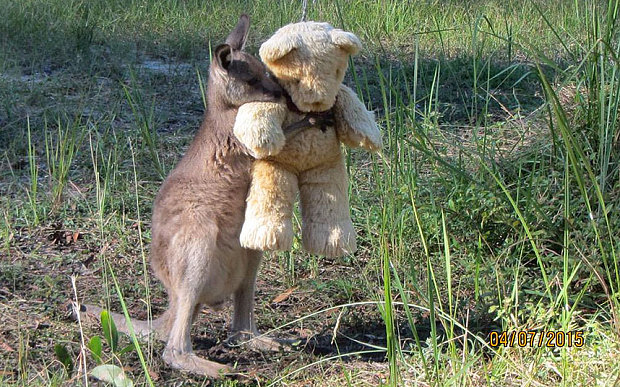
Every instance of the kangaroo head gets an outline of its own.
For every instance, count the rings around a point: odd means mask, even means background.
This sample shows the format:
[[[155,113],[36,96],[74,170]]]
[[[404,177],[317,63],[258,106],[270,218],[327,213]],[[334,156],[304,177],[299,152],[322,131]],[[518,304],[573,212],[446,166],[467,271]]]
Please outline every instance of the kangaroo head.
[[[211,67],[210,80],[213,87],[209,88],[219,90],[218,98],[224,98],[230,105],[239,106],[247,102],[266,101],[277,101],[282,95],[282,89],[260,61],[252,55],[243,50],[246,42],[249,28],[249,19],[247,15],[241,15],[239,21],[224,43],[217,46],[214,52]]]

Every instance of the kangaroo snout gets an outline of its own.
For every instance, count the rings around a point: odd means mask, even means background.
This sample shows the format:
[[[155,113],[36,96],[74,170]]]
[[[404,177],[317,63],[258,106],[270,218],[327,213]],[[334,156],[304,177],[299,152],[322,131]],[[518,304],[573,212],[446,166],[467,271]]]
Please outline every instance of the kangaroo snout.
[[[275,101],[281,98],[284,92],[281,86],[276,82],[269,77],[268,77],[263,80],[262,85],[263,93],[267,96],[272,96]]]
[[[281,98],[282,97],[283,93],[282,89],[276,89],[278,90],[270,89],[265,89],[264,92],[273,96],[274,99],[277,100]]]

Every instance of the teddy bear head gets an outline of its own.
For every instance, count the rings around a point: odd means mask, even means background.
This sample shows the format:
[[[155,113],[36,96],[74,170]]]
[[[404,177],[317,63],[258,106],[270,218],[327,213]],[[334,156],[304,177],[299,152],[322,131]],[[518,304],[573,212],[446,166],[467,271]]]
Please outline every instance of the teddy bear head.
[[[259,53],[262,60],[268,68],[277,78],[290,95],[292,100],[301,111],[308,112],[312,111],[316,112],[328,110],[333,106],[348,65],[349,56],[357,53],[362,48],[359,40],[354,34],[335,28],[328,23],[310,22],[301,22],[287,25],[281,28],[260,47]]]

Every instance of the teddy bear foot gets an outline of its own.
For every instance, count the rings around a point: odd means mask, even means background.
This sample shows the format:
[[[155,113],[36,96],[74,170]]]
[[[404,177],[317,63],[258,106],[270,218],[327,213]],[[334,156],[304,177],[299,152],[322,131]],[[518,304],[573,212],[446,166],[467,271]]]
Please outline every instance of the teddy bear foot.
[[[271,222],[265,219],[252,219],[246,218],[240,234],[240,242],[242,247],[250,249],[266,251],[273,250],[285,251],[291,249],[293,238],[292,222]]]
[[[357,250],[356,241],[356,235],[351,221],[344,221],[334,224],[321,224],[317,223],[307,224],[303,226],[302,236],[304,248],[307,252],[328,257],[337,257],[353,253]]]

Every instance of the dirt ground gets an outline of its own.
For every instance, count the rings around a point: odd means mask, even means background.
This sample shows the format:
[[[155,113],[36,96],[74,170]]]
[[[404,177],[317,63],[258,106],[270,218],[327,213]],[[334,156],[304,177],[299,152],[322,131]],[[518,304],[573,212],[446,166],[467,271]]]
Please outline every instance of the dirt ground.
[[[230,304],[219,311],[203,310],[195,323],[192,334],[194,349],[198,355],[234,366],[238,375],[231,379],[246,384],[277,380],[290,372],[297,374],[285,378],[295,385],[305,385],[306,378],[316,383],[318,371],[328,383],[346,380],[346,375],[355,375],[356,384],[378,385],[385,377],[388,367],[385,361],[385,328],[375,305],[335,306],[362,301],[360,289],[343,292],[335,286],[340,278],[365,275],[350,262],[321,259],[318,276],[314,277],[307,270],[297,273],[297,285],[288,288],[273,257],[267,253],[257,283],[256,310],[259,329],[281,338],[294,339],[294,348],[277,353],[264,353],[241,347],[232,348],[225,345],[231,309]],[[104,280],[104,258],[113,262],[116,278],[121,286],[131,317],[147,319],[142,261],[138,250],[134,256],[116,253],[114,242],[101,246],[94,230],[68,228],[59,223],[34,229],[23,228],[10,236],[10,247],[0,252],[0,361],[4,366],[2,379],[9,383],[29,378],[29,383],[43,384],[62,366],[54,357],[54,345],[61,343],[68,348],[74,359],[79,359],[81,337],[79,327],[70,314],[70,302],[75,299],[71,276],[76,278],[76,292],[80,302],[101,303],[106,299]],[[156,382],[170,385],[182,380],[186,383],[200,383],[204,379],[172,370],[160,360],[163,343],[148,341],[141,343],[149,365],[149,373]],[[152,316],[157,316],[166,309],[165,291],[153,276],[148,275]],[[140,364],[135,352],[119,357],[128,374],[141,375]],[[85,340],[102,333],[99,324],[84,322]],[[120,312],[122,307],[113,293],[111,310]],[[136,240],[138,232],[135,224],[125,237]],[[428,330],[421,325],[418,332],[422,339],[428,336]],[[403,337],[413,337],[403,324]],[[127,344],[130,340],[123,337],[122,342]],[[354,283],[364,283],[361,278]],[[73,381],[81,380],[74,376]]]

